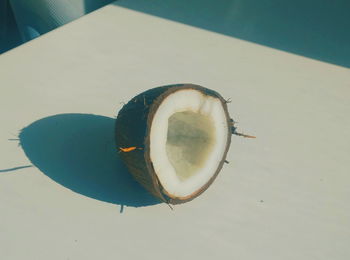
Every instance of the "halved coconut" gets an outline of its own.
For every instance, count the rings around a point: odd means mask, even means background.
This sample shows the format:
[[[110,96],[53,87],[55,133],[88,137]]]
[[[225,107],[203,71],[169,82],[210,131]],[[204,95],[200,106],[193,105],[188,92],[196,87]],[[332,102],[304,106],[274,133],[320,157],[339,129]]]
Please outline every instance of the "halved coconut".
[[[116,122],[116,143],[122,159],[137,181],[155,196],[168,203],[175,204],[189,201],[196,197],[206,190],[214,180],[223,166],[231,141],[232,121],[229,116],[226,101],[215,91],[194,84],[179,84],[154,88],[140,94],[128,102],[119,112]]]

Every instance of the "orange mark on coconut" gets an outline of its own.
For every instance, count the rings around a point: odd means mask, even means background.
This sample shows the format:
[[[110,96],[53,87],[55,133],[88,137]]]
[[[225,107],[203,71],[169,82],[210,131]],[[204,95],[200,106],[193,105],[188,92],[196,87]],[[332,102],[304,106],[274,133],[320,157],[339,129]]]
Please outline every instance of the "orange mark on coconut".
[[[141,150],[143,149],[141,148],[139,148],[134,146],[132,147],[128,147],[124,148],[120,147],[119,148],[121,152],[130,152],[136,150],[136,149]]]

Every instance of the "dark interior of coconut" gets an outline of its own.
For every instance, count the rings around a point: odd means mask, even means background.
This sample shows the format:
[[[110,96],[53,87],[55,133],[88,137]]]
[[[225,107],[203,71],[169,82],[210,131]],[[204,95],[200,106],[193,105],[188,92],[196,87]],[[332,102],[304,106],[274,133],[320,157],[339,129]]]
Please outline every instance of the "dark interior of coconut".
[[[168,158],[175,170],[177,175],[181,181],[185,180],[197,173],[203,166],[215,142],[215,129],[213,120],[208,116],[202,114],[189,111],[179,112],[173,114],[168,121],[168,128],[166,148]]]

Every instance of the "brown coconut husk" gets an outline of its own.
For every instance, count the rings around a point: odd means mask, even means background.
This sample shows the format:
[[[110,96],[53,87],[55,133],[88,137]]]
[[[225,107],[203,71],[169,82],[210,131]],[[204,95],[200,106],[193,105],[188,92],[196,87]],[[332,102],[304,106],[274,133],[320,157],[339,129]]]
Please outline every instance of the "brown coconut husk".
[[[184,197],[176,197],[166,191],[159,181],[154,169],[150,155],[150,130],[153,118],[159,106],[167,96],[177,91],[187,89],[194,89],[202,93],[219,99],[224,109],[228,125],[230,125],[231,121],[227,107],[227,101],[221,95],[214,91],[198,85],[190,84],[178,84],[154,88],[146,91],[134,97],[126,104],[122,108],[119,112],[116,121],[115,133],[116,135],[116,144],[121,158],[124,162],[128,170],[140,184],[152,194],[164,202],[171,204],[177,204],[190,201],[204,192],[213,182],[217,176],[226,160],[226,156],[230,146],[231,140],[231,129],[228,129],[227,140],[224,155],[215,172],[206,184],[188,196]]]

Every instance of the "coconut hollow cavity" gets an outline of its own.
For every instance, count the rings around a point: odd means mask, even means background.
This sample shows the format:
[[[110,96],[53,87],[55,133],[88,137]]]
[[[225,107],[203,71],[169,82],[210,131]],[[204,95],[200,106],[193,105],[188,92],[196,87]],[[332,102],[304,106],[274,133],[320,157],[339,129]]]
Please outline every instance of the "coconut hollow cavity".
[[[142,93],[134,98],[123,107],[119,113],[116,122],[116,141],[120,156],[135,179],[154,195],[168,203],[175,204],[189,201],[198,196],[210,186],[223,166],[230,145],[232,129],[232,124],[227,109],[226,101],[216,92],[200,86],[191,84],[180,84],[154,88]]]
[[[177,112],[170,116],[168,120],[168,130],[166,144],[167,157],[176,174],[180,181],[185,181],[194,175],[204,166],[216,140],[214,122],[211,117],[190,111],[186,111],[182,112]]]

